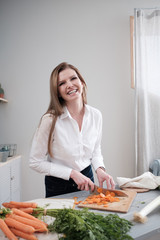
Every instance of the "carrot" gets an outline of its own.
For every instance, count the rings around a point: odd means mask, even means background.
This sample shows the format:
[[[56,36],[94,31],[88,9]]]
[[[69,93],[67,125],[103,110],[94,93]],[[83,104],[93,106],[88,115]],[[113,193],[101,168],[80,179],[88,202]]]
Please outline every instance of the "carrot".
[[[102,193],[100,193],[100,197],[105,198],[105,195]]]
[[[120,201],[119,198],[115,197],[115,193],[113,192],[107,191],[106,194],[103,194],[101,191],[101,189],[97,190],[99,191],[99,194],[96,195],[94,194],[87,197],[84,202],[81,203],[84,204],[92,204],[103,205],[105,207],[109,206],[106,204],[109,202],[113,203],[111,202],[116,202]]]
[[[38,204],[34,202],[22,202],[10,201],[10,204],[12,204],[18,208],[26,208],[30,207],[35,208],[39,205]]]
[[[16,206],[8,202],[4,202],[4,203],[1,204],[6,208],[12,208]]]
[[[31,226],[32,227],[36,230],[34,231],[43,232],[47,232],[47,228],[44,224],[44,223],[33,220],[23,217],[19,216],[15,214],[11,214],[10,213],[9,218],[13,218],[11,219],[18,221],[20,223]]]
[[[14,235],[15,234],[11,232],[11,231],[3,219],[0,219],[0,228],[8,239],[11,240],[18,240],[18,238]]]
[[[27,240],[38,240],[38,239],[35,235],[31,234],[28,234],[16,229],[12,228],[10,228],[11,232],[13,232],[15,235]]]
[[[33,213],[33,209],[35,208],[20,208],[18,209],[26,213],[32,214]]]
[[[75,202],[76,205],[80,204],[82,201],[77,201],[79,202]]]
[[[42,221],[39,219],[38,219],[35,217],[27,213],[22,211],[22,210],[16,208],[12,208],[12,212],[17,215],[22,217],[26,217],[25,218],[33,220],[40,223],[40,224],[44,224],[46,226],[48,225]]]
[[[5,221],[4,219],[5,223],[9,226],[7,227],[12,227],[16,229],[24,232],[27,233],[33,234],[35,232],[35,228],[31,227],[33,226],[26,225],[20,222],[19,222],[16,220],[9,217],[7,217],[6,219],[5,217]]]
[[[113,192],[110,193],[112,197],[115,197],[115,193]]]
[[[7,208],[21,208],[25,209],[26,212],[27,210],[31,212],[28,213],[32,213],[34,208],[38,207],[37,206],[37,203],[29,202],[21,202],[9,201],[11,202],[6,202],[2,203],[3,206]]]
[[[97,191],[98,193],[102,193],[103,190],[101,188],[97,188]]]

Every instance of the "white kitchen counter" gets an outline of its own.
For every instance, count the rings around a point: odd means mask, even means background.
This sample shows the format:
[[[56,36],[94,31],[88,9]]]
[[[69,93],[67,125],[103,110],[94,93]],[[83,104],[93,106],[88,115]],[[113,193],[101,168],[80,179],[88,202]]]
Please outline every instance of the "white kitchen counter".
[[[133,239],[138,240],[160,240],[160,206],[152,212],[147,216],[148,220],[145,224],[133,222],[134,225],[132,227],[129,233],[128,233]],[[160,195],[160,190],[151,190],[151,191],[143,193],[137,193],[137,195],[133,201],[131,206],[128,212],[126,213],[111,212],[107,211],[94,210],[90,209],[90,211],[92,211],[96,213],[100,213],[104,214],[115,213],[122,218],[124,218],[130,221],[132,221],[134,212],[138,212],[154,199],[158,196]],[[54,197],[46,199],[30,200],[37,202],[39,206],[43,206],[43,208],[46,203],[50,202],[51,204],[49,208],[62,208],[62,206],[68,207],[72,207],[74,201],[73,200],[74,197],[78,197],[77,201],[83,200],[91,193],[88,191],[79,191],[77,192],[61,195]],[[39,240],[58,240],[58,235],[56,234],[36,234]],[[0,238],[1,240],[5,240],[6,239],[0,230]],[[83,208],[78,208],[76,204],[75,209],[81,209]],[[53,198],[55,201],[51,202]]]

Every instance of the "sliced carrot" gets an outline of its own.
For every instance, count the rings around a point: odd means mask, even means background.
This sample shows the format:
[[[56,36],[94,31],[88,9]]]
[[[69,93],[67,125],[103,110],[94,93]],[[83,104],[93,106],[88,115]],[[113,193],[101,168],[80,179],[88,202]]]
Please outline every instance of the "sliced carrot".
[[[105,197],[105,199],[106,201],[110,202],[111,198],[112,197],[108,195],[108,196]]]
[[[72,198],[74,199],[74,204],[73,208],[76,207],[74,206],[78,204],[77,198],[78,200],[78,197],[77,197]]]
[[[106,196],[111,193],[107,190],[105,193]]]
[[[18,208],[29,208],[27,207],[35,208],[39,205],[38,204],[34,202],[22,202],[10,201],[10,204],[12,204]]]
[[[102,193],[100,193],[100,197],[105,198],[105,195]]]
[[[100,202],[100,198],[93,198],[92,201],[96,203],[96,202]]]
[[[115,197],[115,193],[113,192],[112,192],[109,194],[113,197]]]
[[[33,227],[35,230],[35,231],[42,232],[47,232],[47,227],[41,222],[40,221],[38,222],[34,220],[29,219],[24,217],[19,216],[15,214],[10,214],[9,218],[10,218],[19,222],[20,223],[22,223],[29,226]]]
[[[82,201],[77,201],[79,202],[75,202],[76,205],[80,204]]]
[[[98,193],[102,193],[102,189],[101,188],[97,188]]]
[[[116,197],[114,198],[115,202],[119,202],[120,200],[120,199]]]
[[[11,232],[11,231],[3,219],[0,219],[0,228],[5,235],[9,240],[18,240],[18,238],[14,235],[15,234]]]
[[[22,223],[17,221],[18,220],[13,219],[9,217],[7,217],[6,219],[5,217],[5,221],[4,219],[5,223],[9,226],[7,227],[12,227],[16,229],[24,232],[27,233],[33,234],[35,232],[35,228],[33,228],[33,227]]]
[[[28,234],[16,229],[12,228],[10,228],[11,232],[12,232],[17,236],[27,240],[38,240],[38,239],[35,235],[31,234]]]
[[[95,194],[88,196],[82,204],[92,204],[103,205],[107,206],[107,205],[108,202],[113,203],[111,202],[116,202],[120,201],[119,198],[115,197],[115,193],[113,192],[107,191],[106,194],[103,194],[101,191],[101,189],[97,190],[101,193],[95,195]]]

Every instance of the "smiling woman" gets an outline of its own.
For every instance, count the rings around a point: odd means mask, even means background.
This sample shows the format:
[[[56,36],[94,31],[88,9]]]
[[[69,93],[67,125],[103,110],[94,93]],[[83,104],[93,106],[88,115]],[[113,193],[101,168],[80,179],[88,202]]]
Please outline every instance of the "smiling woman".
[[[80,104],[83,104],[82,100],[81,102],[81,97],[83,90],[83,84],[76,73],[73,69],[68,68],[63,71],[59,73],[58,82],[58,87],[59,95],[66,103],[66,105],[70,105],[67,103],[76,99],[80,98]]]
[[[114,181],[110,175],[105,172],[105,168],[101,151],[102,121],[102,116],[99,110],[87,105],[86,94],[86,84],[78,69],[72,65],[64,62],[58,65],[51,74],[50,81],[50,103],[47,112],[42,117],[38,128],[34,137],[30,155],[30,167],[37,171],[46,175],[45,177],[46,197],[49,197],[76,191],[81,190],[94,190],[94,182],[92,166],[96,172],[100,187],[102,187],[104,180],[109,188],[114,188]]]

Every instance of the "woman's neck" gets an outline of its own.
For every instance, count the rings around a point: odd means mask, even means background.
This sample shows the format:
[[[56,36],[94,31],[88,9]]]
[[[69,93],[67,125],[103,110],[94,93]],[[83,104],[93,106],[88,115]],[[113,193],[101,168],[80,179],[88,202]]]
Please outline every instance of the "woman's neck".
[[[67,108],[73,119],[75,119],[77,121],[79,128],[80,132],[81,130],[83,120],[84,112],[84,105],[82,101],[80,102],[73,102],[69,104],[67,104]]]
[[[84,107],[83,102],[73,102],[69,104],[67,104],[67,108],[71,115],[74,114],[80,114],[82,111]]]

